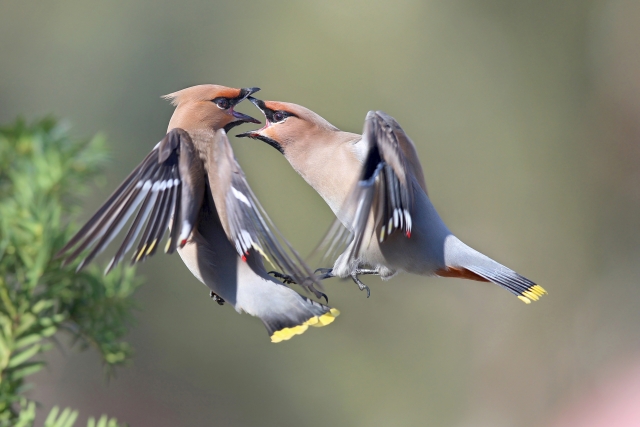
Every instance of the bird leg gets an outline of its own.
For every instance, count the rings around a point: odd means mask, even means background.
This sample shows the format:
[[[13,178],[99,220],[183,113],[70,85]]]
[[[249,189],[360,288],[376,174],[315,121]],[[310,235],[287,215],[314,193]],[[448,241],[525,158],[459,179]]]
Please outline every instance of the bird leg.
[[[318,299],[323,298],[328,304],[328,296],[324,293],[317,290],[313,285],[313,281],[308,277],[301,286],[306,288],[312,292]],[[285,284],[298,284],[292,276],[288,275],[275,271],[269,271],[268,274],[272,275],[276,278],[281,280]]]
[[[314,271],[314,274],[320,273],[320,275],[316,276],[318,280],[323,280],[329,278],[336,277],[333,273],[333,269],[331,268],[319,268]]]
[[[352,279],[358,286],[361,291],[366,290],[368,299],[370,296],[370,291],[369,287],[362,282],[358,277],[360,275],[366,275],[379,274],[377,270],[369,269],[355,269],[350,275]],[[317,277],[320,281],[328,278],[336,277],[334,273],[332,268],[320,268],[314,271],[315,274],[321,273]]]
[[[293,278],[292,276],[282,273],[275,271],[269,271],[268,273],[276,278],[281,280],[283,283],[288,284],[297,284],[297,283]]]
[[[354,273],[352,274],[361,275],[377,275],[379,274],[378,270],[370,269],[355,269]]]
[[[358,286],[361,291],[367,289],[367,299],[370,295],[370,289],[363,282],[359,280],[358,275],[379,275],[378,270],[374,269],[361,269],[357,268],[350,274],[353,280]]]
[[[225,301],[225,300],[216,294],[212,291],[211,290],[210,295],[211,299],[217,303],[219,305],[224,305]]]

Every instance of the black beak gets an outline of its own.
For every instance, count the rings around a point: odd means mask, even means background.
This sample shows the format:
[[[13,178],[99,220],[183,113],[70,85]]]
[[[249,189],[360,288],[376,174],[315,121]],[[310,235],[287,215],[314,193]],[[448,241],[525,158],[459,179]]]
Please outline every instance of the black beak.
[[[254,93],[259,91],[261,89],[257,87],[252,87],[250,88],[242,88],[240,91],[240,95],[236,98],[238,103],[248,97]]]
[[[250,116],[243,113],[238,112],[232,109],[231,113],[237,120],[225,126],[225,131],[228,132],[234,127],[244,123],[251,123],[260,124],[260,121]],[[250,88],[244,88],[240,89],[240,93],[238,97],[232,99],[232,106],[235,106],[241,102],[252,94],[260,90],[260,88],[256,87],[252,87]]]
[[[251,96],[247,96],[248,100],[254,104],[257,108],[261,110],[262,113],[266,115],[266,111],[272,111],[268,109],[263,101],[259,99],[255,98]]]
[[[261,89],[258,87],[245,87],[241,89],[240,90],[240,95],[242,98],[243,99],[255,93]]]
[[[252,94],[260,90],[260,88],[254,87],[250,88],[241,88],[240,90],[240,94],[235,98],[230,99],[232,106],[234,106],[238,104],[247,98]]]
[[[253,123],[258,124],[262,123],[258,120],[252,117],[242,113],[232,110],[232,115],[239,120],[233,123],[239,124],[242,123]]]
[[[247,99],[255,105],[262,112],[266,119],[270,121],[270,122],[274,122],[273,118],[274,110],[271,109],[267,107],[266,106],[265,102],[259,99],[255,98],[251,96],[248,96]]]
[[[265,116],[266,117],[268,117],[266,111],[270,111],[266,106],[264,102],[264,101],[258,99],[251,96],[247,96],[247,99],[255,105]],[[242,138],[244,137],[255,138],[257,133],[254,131],[250,131],[236,135],[236,137]]]
[[[247,137],[251,138],[255,138],[257,134],[257,132],[253,131],[247,131],[247,132],[235,135],[237,136],[235,137],[242,138]]]
[[[284,150],[282,146],[276,141],[266,136],[261,134],[258,131],[254,130],[250,131],[236,135],[236,137],[241,138],[247,137],[250,138],[260,140],[270,145],[276,149],[282,154],[284,154]],[[255,105],[265,116],[268,121],[270,121],[274,112],[274,111],[266,107],[264,101],[258,99],[250,96],[246,98]]]

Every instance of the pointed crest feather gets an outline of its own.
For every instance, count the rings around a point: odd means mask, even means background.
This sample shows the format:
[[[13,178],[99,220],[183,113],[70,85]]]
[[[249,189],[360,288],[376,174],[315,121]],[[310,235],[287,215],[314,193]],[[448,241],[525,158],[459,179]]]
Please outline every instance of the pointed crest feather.
[[[210,84],[203,84],[190,87],[162,96],[162,98],[168,100],[176,107],[185,102],[209,101],[217,97],[223,97],[234,98],[240,95],[240,89],[236,88],[231,88],[223,86]]]

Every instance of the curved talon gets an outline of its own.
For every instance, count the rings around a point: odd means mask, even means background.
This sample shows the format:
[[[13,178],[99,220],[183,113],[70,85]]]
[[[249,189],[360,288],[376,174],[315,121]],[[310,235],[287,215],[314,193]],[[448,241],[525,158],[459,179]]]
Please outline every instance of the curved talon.
[[[322,292],[319,291],[312,286],[307,287],[307,289],[311,291],[317,299],[319,299],[324,298],[327,303],[328,303],[328,298],[326,294]]]
[[[326,303],[328,304],[328,297],[325,293],[321,292],[320,293],[321,297],[323,297],[324,298]]]
[[[210,295],[211,299],[217,303],[217,304],[222,306],[225,302],[225,300],[216,294],[212,291],[210,291]]]
[[[359,279],[357,274],[353,274],[352,276],[351,274],[352,279],[358,286],[361,291],[366,290],[367,292],[367,298],[371,297],[370,296],[370,291],[369,287],[365,284]]]

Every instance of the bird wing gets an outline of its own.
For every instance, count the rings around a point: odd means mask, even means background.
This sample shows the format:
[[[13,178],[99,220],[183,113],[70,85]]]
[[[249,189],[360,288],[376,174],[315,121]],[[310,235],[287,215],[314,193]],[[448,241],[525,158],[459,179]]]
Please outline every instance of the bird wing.
[[[209,145],[206,154],[206,159],[209,183],[218,214],[228,238],[243,259],[251,255],[252,251],[257,252],[276,268],[289,275],[299,284],[312,291],[317,296],[323,295],[313,288],[313,284],[319,284],[307,265],[277,229],[266,213],[251,189],[241,168],[234,156],[232,149],[225,131],[221,129],[216,132],[213,143]]]
[[[424,192],[428,194],[426,183],[422,167],[420,163],[417,151],[413,142],[394,118],[381,111],[376,111],[375,113],[390,129],[393,134],[394,138],[387,141],[389,143],[396,144],[404,157],[405,161],[406,161],[405,166],[413,176]]]
[[[381,111],[370,111],[366,118],[362,137],[367,147],[367,151],[359,179],[344,203],[340,217],[350,219],[350,223],[346,224],[346,230],[334,223],[320,247],[328,247],[327,256],[330,256],[340,249],[346,247],[346,252],[341,255],[342,262],[350,263],[358,258],[361,246],[373,234],[381,243],[392,233],[401,230],[409,239],[412,226],[413,186],[417,185],[426,191],[426,186],[423,174],[414,145],[395,120]]]
[[[204,194],[204,171],[202,162],[198,157],[191,138],[186,131],[177,128],[171,130],[154,148],[120,185],[94,215],[70,240],[58,253],[58,257],[64,256],[63,265],[71,263],[88,248],[92,248],[91,252],[79,263],[77,270],[81,269],[101,253],[123,228],[131,217],[136,213],[123,241],[105,270],[105,275],[119,263],[128,251],[132,248],[137,237],[143,231],[131,261],[132,265],[154,254],[167,229],[171,226],[171,233],[165,249],[166,253],[173,253],[177,246],[184,246],[195,224]]]

